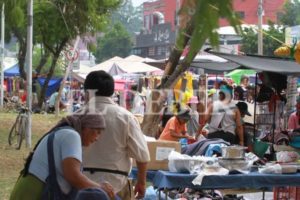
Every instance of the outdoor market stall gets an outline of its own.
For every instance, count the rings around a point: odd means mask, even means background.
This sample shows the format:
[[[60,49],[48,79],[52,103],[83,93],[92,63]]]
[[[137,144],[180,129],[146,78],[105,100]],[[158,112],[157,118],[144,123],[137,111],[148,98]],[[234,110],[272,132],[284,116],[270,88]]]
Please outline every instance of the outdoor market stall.
[[[157,172],[150,171],[148,178],[152,180],[154,186],[160,189],[185,188],[211,189],[232,188],[251,188],[260,189],[268,187],[287,186],[295,186],[300,185],[300,173],[286,174],[261,174],[257,172],[252,172],[248,174],[211,175],[209,176],[205,176],[201,185],[194,185],[192,182],[196,176],[185,173],[173,173],[171,172],[158,170]],[[208,52],[226,59],[226,62],[193,62],[192,67],[200,68],[204,69],[204,72],[208,72],[218,73],[229,72],[236,69],[247,69],[254,70],[257,72],[269,72],[284,75],[300,75],[300,65],[290,60],[270,57],[242,55],[233,55],[208,51]],[[291,181],[291,177],[296,178]]]

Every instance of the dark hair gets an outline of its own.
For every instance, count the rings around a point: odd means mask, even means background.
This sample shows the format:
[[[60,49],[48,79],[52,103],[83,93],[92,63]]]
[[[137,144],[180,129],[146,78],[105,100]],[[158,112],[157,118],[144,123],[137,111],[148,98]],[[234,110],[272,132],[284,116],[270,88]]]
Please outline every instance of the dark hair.
[[[112,76],[104,71],[102,70],[98,70],[100,71],[93,71],[88,74],[84,82],[84,89],[87,90],[96,90],[95,96],[104,96],[108,97],[113,95],[114,91],[114,80]]]
[[[137,91],[138,89],[138,85],[137,84],[133,84],[131,87],[131,88],[133,91]]]

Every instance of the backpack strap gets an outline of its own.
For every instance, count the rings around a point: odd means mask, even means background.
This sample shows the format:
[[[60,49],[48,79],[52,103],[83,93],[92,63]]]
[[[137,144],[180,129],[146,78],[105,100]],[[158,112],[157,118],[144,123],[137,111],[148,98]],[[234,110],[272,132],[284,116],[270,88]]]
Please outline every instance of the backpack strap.
[[[55,188],[57,188],[53,186],[58,185],[56,177],[55,163],[54,156],[53,147],[53,143],[56,131],[53,132],[53,133],[48,136],[47,145],[48,158],[49,174],[48,179],[49,177],[49,182],[52,187],[50,187],[50,191],[49,196],[50,194],[50,199],[54,199],[53,196],[55,193]]]

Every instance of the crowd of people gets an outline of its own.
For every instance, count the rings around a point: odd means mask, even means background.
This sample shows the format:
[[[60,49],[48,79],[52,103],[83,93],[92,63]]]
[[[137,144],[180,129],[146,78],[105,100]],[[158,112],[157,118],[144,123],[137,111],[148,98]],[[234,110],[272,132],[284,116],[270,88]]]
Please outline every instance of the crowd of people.
[[[117,199],[128,200],[136,198],[139,199],[144,197],[146,188],[146,175],[147,163],[150,159],[148,147],[138,122],[132,113],[114,103],[111,97],[114,92],[114,81],[111,75],[103,71],[94,71],[87,76],[84,84],[84,88],[86,92],[86,105],[61,121],[51,130],[42,137],[28,158],[24,168],[21,173],[10,196],[10,200],[39,199],[55,199],[50,197],[56,196],[56,199],[64,199],[88,200],[96,199],[100,200]],[[128,177],[131,167],[131,158],[135,159],[138,172],[136,184],[133,188]],[[81,170],[83,165],[83,174]]]
[[[27,199],[42,199],[50,195],[60,195],[68,199],[114,199],[130,200],[135,198],[139,199],[144,197],[146,188],[146,178],[147,164],[150,159],[147,143],[135,114],[144,115],[146,110],[146,99],[138,92],[137,87],[133,85],[133,105],[129,110],[118,105],[113,98],[114,92],[114,80],[111,75],[103,71],[93,71],[88,74],[83,85],[85,93],[85,105],[63,119],[40,139],[33,151],[29,156],[11,194],[10,200]],[[244,123],[243,119],[246,115],[251,116],[247,104],[255,99],[250,97],[249,78],[242,76],[240,86],[233,87],[224,81],[217,83],[215,88],[208,91],[208,97],[207,108],[204,115],[200,115],[199,109],[200,100],[198,96],[192,96],[185,104],[177,102],[171,105],[165,105],[161,113],[161,121],[158,134],[156,136],[158,140],[177,141],[185,140],[191,142],[196,142],[205,139],[221,139],[232,145],[248,146],[252,139],[244,130]],[[298,97],[295,113],[291,114],[288,125],[290,129],[296,129],[300,127],[300,97]],[[132,165],[132,159],[135,160],[138,172],[136,183],[134,187],[128,178]]]

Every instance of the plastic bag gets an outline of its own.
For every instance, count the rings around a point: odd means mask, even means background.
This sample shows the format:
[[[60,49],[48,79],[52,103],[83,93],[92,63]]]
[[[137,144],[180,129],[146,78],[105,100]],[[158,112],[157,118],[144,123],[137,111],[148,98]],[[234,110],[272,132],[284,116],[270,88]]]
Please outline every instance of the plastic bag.
[[[280,174],[282,173],[282,169],[280,165],[281,164],[271,164],[267,165],[258,169],[259,173],[268,174]]]
[[[169,162],[168,163],[169,171],[174,172],[183,172],[196,173],[202,170],[202,169],[205,164],[209,164],[210,165],[216,162],[217,162],[217,158],[213,157],[198,156],[194,156],[192,157],[188,155],[184,154],[181,154],[175,151],[173,151],[169,154],[168,158]]]
[[[284,162],[282,163],[290,162],[294,162],[298,160],[299,158],[299,154],[297,152],[291,151],[281,151],[276,153],[276,158],[278,162]]]

